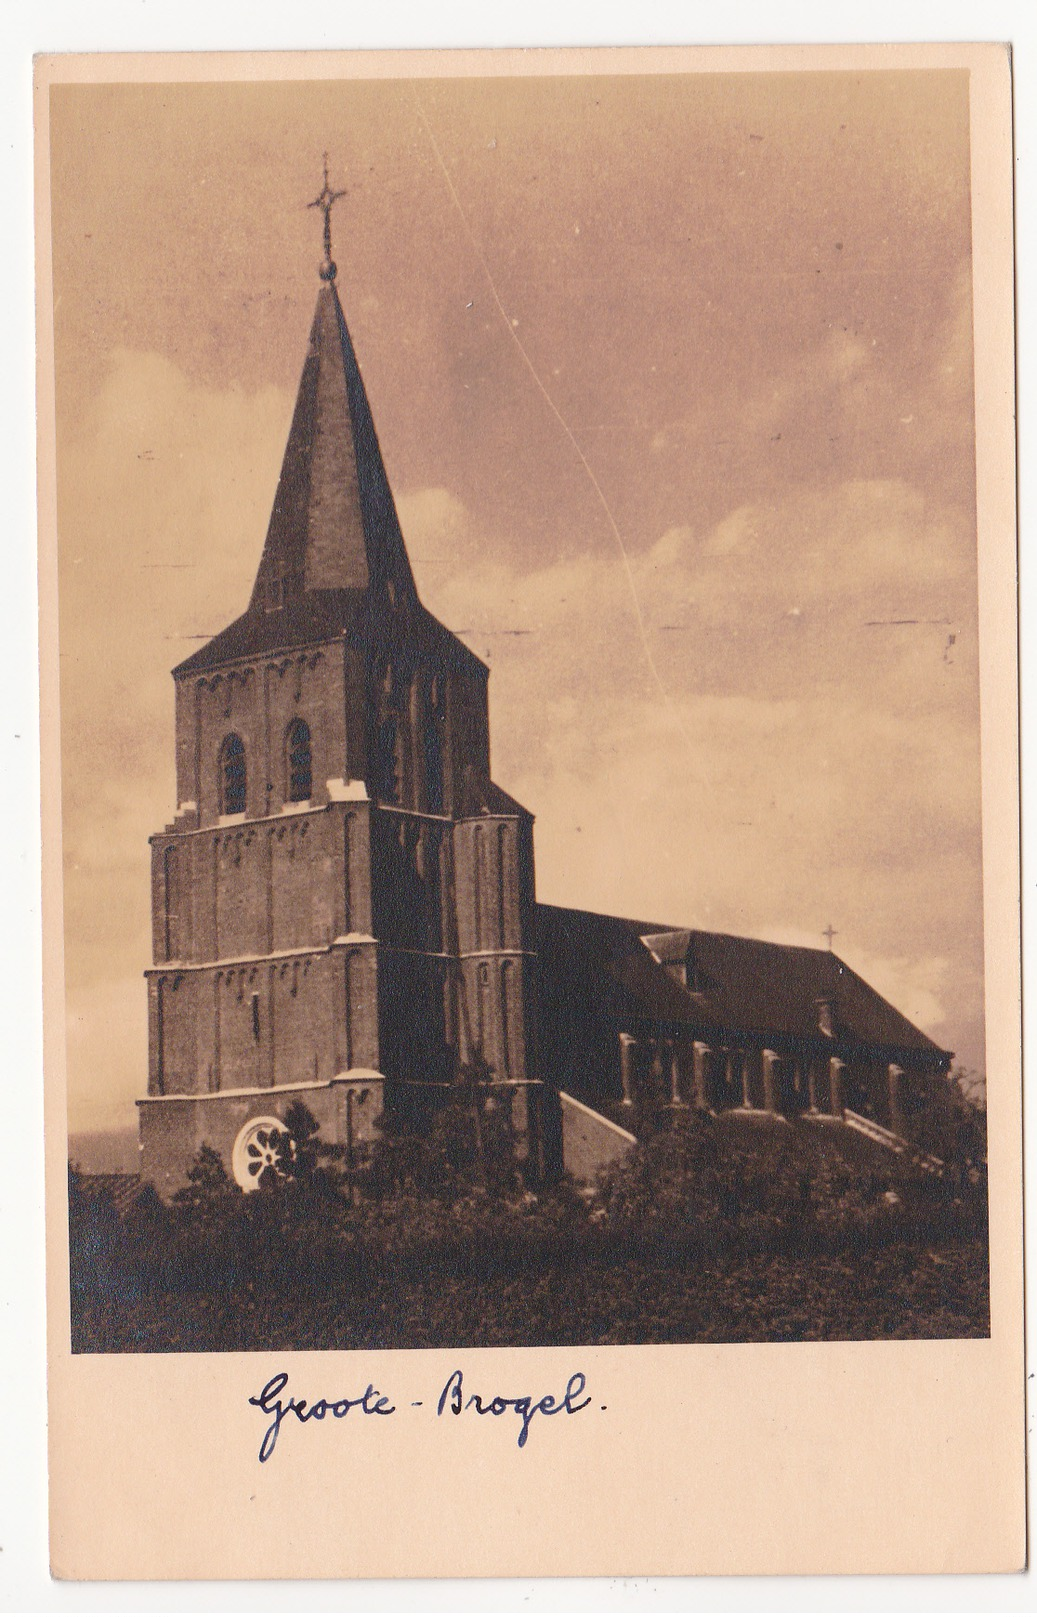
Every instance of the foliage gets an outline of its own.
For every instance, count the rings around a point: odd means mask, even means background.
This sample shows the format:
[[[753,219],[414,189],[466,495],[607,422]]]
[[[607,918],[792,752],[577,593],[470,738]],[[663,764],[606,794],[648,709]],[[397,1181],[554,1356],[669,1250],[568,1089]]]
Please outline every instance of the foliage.
[[[903,1097],[908,1135],[922,1150],[937,1157],[946,1167],[951,1178],[958,1182],[977,1184],[986,1178],[986,1083],[982,1075],[959,1065],[946,1074],[915,1074]]]
[[[221,1350],[692,1341],[748,1341],[985,1334],[988,1329],[984,1197],[835,1129],[735,1122],[688,1113],[676,1128],[671,1115],[590,1198],[566,1180],[536,1196],[515,1179],[507,1109],[489,1107],[483,1079],[458,1090],[425,1139],[391,1134],[379,1145],[355,1203],[311,1116],[292,1115],[295,1150],[279,1192],[243,1195],[231,1184],[214,1151],[202,1148],[183,1193],[169,1206],[143,1194],[125,1217],[74,1173],[70,1179],[73,1339],[77,1351]]]
[[[70,1164],[68,1176],[69,1219],[70,1229],[70,1269],[74,1311],[77,1291],[93,1288],[104,1290],[110,1282],[109,1278],[117,1267],[123,1238],[123,1227],[111,1195],[92,1194],[88,1188],[89,1180]]]
[[[347,1176],[340,1165],[345,1159],[347,1147],[321,1140],[317,1120],[303,1102],[295,1101],[287,1108],[284,1118],[285,1128],[278,1151],[281,1186],[315,1199],[328,1199],[343,1193],[347,1187]]]
[[[390,1122],[383,1119],[383,1135],[373,1146],[364,1188],[379,1200],[402,1195],[433,1197],[449,1205],[474,1194],[498,1198],[522,1193],[521,1175],[516,1162],[516,1132],[512,1119],[513,1089],[493,1084],[489,1066],[478,1056],[461,1067],[459,1078],[425,1134],[394,1131]]]
[[[856,1160],[848,1159],[832,1134],[809,1134],[774,1120],[730,1121],[694,1112],[644,1138],[626,1160],[604,1177],[600,1198],[610,1222],[698,1233],[700,1239],[713,1245],[748,1239],[769,1246],[794,1243],[806,1234],[861,1233],[891,1214],[890,1192],[900,1207],[911,1194],[924,1194],[917,1175],[883,1152],[878,1166],[873,1153],[859,1150]]]
[[[954,1067],[946,1081],[941,1105],[933,1109],[931,1121],[933,1144],[931,1148],[942,1159],[956,1182],[986,1187],[987,1145],[986,1090],[985,1079],[965,1068]]]
[[[194,1161],[187,1170],[188,1184],[175,1192],[173,1199],[175,1205],[186,1208],[201,1209],[240,1193],[227,1173],[221,1157],[217,1151],[207,1143],[203,1143]]]

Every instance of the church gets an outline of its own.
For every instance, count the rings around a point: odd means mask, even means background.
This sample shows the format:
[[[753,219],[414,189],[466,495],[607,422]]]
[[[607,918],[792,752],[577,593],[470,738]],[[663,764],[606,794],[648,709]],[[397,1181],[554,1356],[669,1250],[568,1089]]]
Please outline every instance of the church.
[[[361,373],[339,298],[330,239],[331,192],[324,174],[324,257],[309,343],[261,561],[246,611],[175,669],[176,814],[151,841],[153,964],[147,973],[149,1044],[148,1094],[138,1101],[141,1174],[166,1198],[178,1189],[203,1143],[215,1149],[242,1190],[255,1189],[292,1103],[304,1102],[326,1138],[357,1162],[385,1123],[422,1128],[462,1076],[477,1071],[492,1102],[508,1109],[523,1177],[536,1184],[566,1171],[583,1180],[628,1153],[648,1115],[693,1108],[859,1129],[896,1152],[907,1149],[919,1109],[952,1060],[833,954],[694,930],[669,921],[628,919],[554,907],[536,900],[533,816],[491,779],[487,666],[425,609],[418,596]]]

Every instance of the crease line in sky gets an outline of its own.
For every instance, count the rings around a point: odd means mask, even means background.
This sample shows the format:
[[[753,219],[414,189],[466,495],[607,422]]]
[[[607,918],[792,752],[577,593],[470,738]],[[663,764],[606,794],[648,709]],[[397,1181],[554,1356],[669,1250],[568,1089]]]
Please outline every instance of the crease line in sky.
[[[664,703],[687,747],[695,777],[712,790],[712,783],[703,771],[691,737],[685,727],[678,709],[662,679],[653,656],[626,546],[605,495],[591,465],[578,440],[547,389],[503,305],[487,260],[475,235],[444,159],[430,122],[416,92],[411,89],[412,98],[451,197],[505,327],[540,393],[571,444],[597,496],[619,550],[647,665]]]

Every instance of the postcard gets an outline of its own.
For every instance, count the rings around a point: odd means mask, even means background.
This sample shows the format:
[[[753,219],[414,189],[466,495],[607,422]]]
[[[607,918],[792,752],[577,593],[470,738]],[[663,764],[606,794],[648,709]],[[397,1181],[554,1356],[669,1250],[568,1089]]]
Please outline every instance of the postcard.
[[[54,1575],[69,1580],[1006,1571],[1025,1560],[1011,64],[1004,47],[953,46],[40,58],[36,78],[51,1534]]]

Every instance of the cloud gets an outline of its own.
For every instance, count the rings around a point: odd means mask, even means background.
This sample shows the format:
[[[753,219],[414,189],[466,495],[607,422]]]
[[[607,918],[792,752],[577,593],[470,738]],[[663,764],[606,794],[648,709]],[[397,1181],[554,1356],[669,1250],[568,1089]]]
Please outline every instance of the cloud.
[[[866,702],[894,716],[906,710],[957,713],[972,723],[975,709],[974,539],[956,511],[938,507],[902,482],[851,480],[825,491],[794,488],[772,504],[740,506],[702,534],[689,523],[670,528],[639,557],[600,549],[524,570],[495,539],[453,538],[462,525],[456,508],[451,513],[452,532],[440,534],[438,570],[418,577],[433,610],[448,624],[464,627],[475,649],[502,671],[534,654],[559,689],[572,689],[598,704],[634,688],[658,698],[690,693],[800,700],[828,689],[849,696],[867,686]],[[418,522],[418,548],[436,543]],[[457,565],[441,565],[453,546]]]
[[[156,354],[118,351],[98,393],[76,413],[66,411],[59,443],[59,529],[63,828],[70,1113],[73,1128],[121,1119],[146,1082],[146,1008],[141,974],[150,960],[149,835],[169,821],[174,807],[172,666],[243,610],[250,593],[287,430],[291,399],[277,390],[212,389],[191,384],[174,364]]]
[[[774,937],[789,930],[816,943],[831,920],[845,958],[928,1030],[982,1065],[974,539],[961,510],[902,478],[852,478],[734,505],[707,527],[689,513],[635,555],[590,542],[530,565],[506,528],[488,529],[445,484],[410,489],[397,502],[425,604],[490,664],[494,774],[537,814],[538,887],[543,898],[658,920]],[[167,359],[120,351],[100,392],[63,431],[60,488],[62,699],[71,1108],[76,1127],[122,1118],[145,1082],[146,1032],[142,972],[149,958],[148,838],[173,812],[172,665],[243,609],[252,586],[290,413],[288,393],[194,386]]]
[[[537,809],[540,882],[546,895],[751,931],[792,925],[811,936],[830,920],[860,957],[889,962],[908,1002],[917,978],[959,1024],[978,1015],[976,693],[967,85],[960,75],[809,74],[661,79],[442,81],[429,108],[469,222],[525,348],[604,489],[629,554],[621,555],[579,459],[491,304],[482,269],[391,84],[363,86],[348,103],[320,84],[291,89],[292,140],[268,138],[284,115],[284,87],[253,85],[235,99],[228,138],[225,86],[77,89],[55,103],[52,136],[60,479],[62,712],[70,988],[77,1015],[70,1094],[136,1095],[145,1071],[141,970],[148,956],[147,837],[173,808],[171,666],[243,609],[261,550],[313,303],[313,217],[297,204],[321,130],[364,156],[340,284],[375,412],[421,590],[438,615],[490,663],[496,774]],[[947,958],[945,977],[918,964]]]
[[[971,262],[960,250],[908,295],[879,276],[847,286],[826,317],[801,307],[788,344],[730,356],[731,363],[649,437],[655,487],[680,489],[715,523],[737,497],[766,504],[798,484],[824,492],[852,481],[897,484],[931,492],[970,523],[974,504],[974,451]]]
[[[495,776],[537,814],[538,890],[543,898],[664,922],[820,942],[829,920],[842,934],[848,961],[919,1023],[982,1062],[978,738],[972,544],[960,516],[900,482],[853,479],[826,491],[793,489],[775,505],[737,507],[705,534],[678,524],[626,568],[617,556],[585,555],[522,571],[501,562],[502,546],[463,537],[464,566],[419,580],[431,608],[492,664],[491,711]],[[424,545],[420,502],[408,508]],[[461,513],[450,506],[452,529],[463,530]]]

